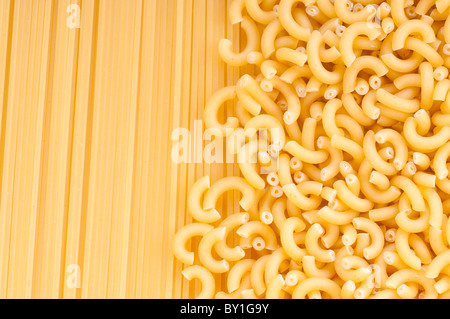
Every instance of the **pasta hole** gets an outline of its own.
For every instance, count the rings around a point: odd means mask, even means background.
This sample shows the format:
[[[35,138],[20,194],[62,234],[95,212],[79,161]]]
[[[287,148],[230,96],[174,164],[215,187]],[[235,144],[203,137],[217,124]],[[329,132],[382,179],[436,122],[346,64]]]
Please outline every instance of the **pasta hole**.
[[[450,44],[445,44],[443,47],[443,53],[448,56],[449,54],[450,56]]]
[[[260,237],[256,237],[252,242],[252,247],[257,251],[261,251],[265,249],[265,243],[264,239]]]

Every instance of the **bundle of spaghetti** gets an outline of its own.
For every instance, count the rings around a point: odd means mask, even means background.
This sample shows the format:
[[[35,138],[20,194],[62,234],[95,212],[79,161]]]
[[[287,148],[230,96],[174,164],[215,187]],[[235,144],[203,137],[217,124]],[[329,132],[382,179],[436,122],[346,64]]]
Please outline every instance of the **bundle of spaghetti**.
[[[87,204],[89,167],[88,162],[91,147],[90,142],[92,126],[93,83],[95,67],[95,40],[97,36],[96,30],[98,9],[96,2],[92,0],[83,2],[83,13],[80,23],[84,27],[80,29],[79,52],[79,59],[77,73],[77,87],[75,101],[73,132],[73,144],[70,171],[70,191],[68,200],[67,225],[67,230],[65,248],[65,259],[64,268],[66,275],[63,281],[70,281],[69,275],[73,274],[83,262],[83,248],[86,219],[85,213]],[[64,284],[63,289],[63,298],[73,299],[82,296],[79,287]],[[81,280],[81,274],[75,273],[75,282]]]
[[[41,145],[44,159],[43,174],[39,212],[35,272],[35,283],[34,287],[36,295],[47,298],[60,298],[61,279],[65,275],[60,265],[63,259],[66,224],[66,210],[69,180],[70,176],[67,168],[70,162],[72,118],[75,94],[75,77],[77,57],[78,33],[67,28],[66,10],[71,1],[61,1],[53,8],[54,20],[52,27],[55,41],[50,60],[53,65],[49,66],[49,79],[52,83],[52,87],[48,89],[47,94],[45,129],[43,139],[46,145]]]
[[[11,298],[183,298],[195,296],[201,289],[201,284],[191,285],[183,280],[183,266],[174,259],[172,243],[177,230],[193,220],[187,213],[188,191],[197,179],[206,174],[211,175],[211,183],[239,172],[236,164],[204,163],[202,149],[211,142],[194,137],[201,135],[204,128],[200,122],[207,100],[219,88],[236,82],[242,73],[221,61],[216,45],[220,38],[230,38],[237,49],[244,43],[239,27],[226,24],[230,1],[180,0],[160,1],[54,0],[36,1],[13,0],[0,3],[0,89],[2,93],[0,120],[1,194],[0,212],[0,296]],[[192,151],[188,162],[178,163],[171,158],[171,131],[186,127],[191,133]],[[218,202],[220,210],[225,217],[238,213],[237,192],[228,192]],[[232,102],[218,112],[223,120],[235,112]],[[222,288],[226,286],[226,275],[215,275]],[[231,235],[237,245],[240,237]],[[199,239],[188,244],[197,247]]]
[[[186,95],[176,94],[172,100],[171,108],[173,112],[171,116],[173,119],[169,134],[180,127],[182,120],[180,117],[182,108],[189,108],[188,99],[184,101],[184,97],[188,97],[187,88],[178,80],[186,81],[189,74],[188,70],[183,63],[183,59],[178,51],[186,52],[184,48],[189,48],[190,44],[188,45],[186,41],[191,35],[186,32],[192,32],[192,27],[187,27],[185,23],[191,23],[192,9],[193,4],[188,2],[181,3],[181,1],[175,2],[177,15],[175,35],[174,58],[172,73],[173,83],[172,88],[183,94],[183,88]],[[166,211],[169,211],[164,222],[164,228],[171,230],[164,234],[163,240],[164,244],[163,248],[164,252],[162,260],[166,261],[166,267],[164,273],[165,287],[162,288],[162,298],[171,298],[175,295],[181,296],[181,286],[175,287],[174,276],[175,261],[170,257],[173,255],[171,241],[172,243],[177,221],[180,217],[180,213],[186,212],[182,211],[175,212],[176,207],[185,195],[185,180],[179,180],[178,164],[174,160],[173,155],[168,148],[170,155],[167,159],[170,167],[170,179],[171,183],[170,190],[166,195],[166,200],[168,204],[175,204],[167,207]],[[180,187],[178,180],[183,184]],[[183,74],[183,66],[185,69]]]
[[[166,204],[165,199],[166,193],[167,165],[167,144],[164,137],[169,135],[170,120],[171,108],[170,110],[171,88],[171,75],[173,63],[173,48],[171,44],[173,41],[176,15],[173,14],[175,7],[173,2],[161,4],[161,26],[163,29],[160,33],[161,38],[158,64],[160,68],[159,75],[157,83],[165,83],[159,89],[156,104],[160,106],[155,115],[155,121],[154,147],[159,151],[154,153],[154,162],[153,171],[151,176],[155,179],[151,186],[150,205],[149,211],[162,213],[151,214],[150,244],[162,240],[164,235],[161,228],[164,225]],[[146,283],[152,282],[151,286],[148,283],[144,289],[144,295],[156,296],[160,294],[163,285],[165,284],[162,272],[164,271],[159,263],[154,263],[155,260],[162,260],[163,254],[163,241],[151,250],[150,255],[150,271],[148,275],[145,269],[144,278],[152,273],[159,273],[158,277],[151,280],[145,280]],[[166,103],[167,107],[163,107]]]
[[[174,116],[173,128],[181,127],[184,128],[188,127],[190,110],[189,103],[190,103],[191,77],[193,37],[193,1],[187,1],[182,4],[178,2],[179,15],[177,21],[177,26],[182,29],[177,29],[177,37],[181,37],[176,41],[178,45],[176,51],[186,52],[181,59],[178,57],[176,64],[178,72],[180,72],[179,77],[176,75],[175,79],[179,79],[178,85],[180,94],[174,97],[174,104],[178,109],[179,117]],[[172,182],[170,202],[173,203],[170,208],[176,210],[172,215],[170,229],[173,231],[182,226],[186,219],[186,184],[189,164],[185,163],[181,163],[178,165],[172,165]],[[169,263],[173,267],[170,275],[169,271],[168,285],[166,295],[170,298],[183,298],[183,282],[181,273],[182,267],[172,259]],[[173,240],[174,231],[170,234],[169,242]],[[169,248],[173,254],[172,247]],[[185,15],[180,15],[182,11]]]
[[[17,197],[23,194],[23,190],[24,186],[21,182],[21,176],[25,171],[25,163],[23,163],[24,153],[28,151],[26,145],[26,140],[28,137],[26,130],[18,130],[15,124],[13,130],[16,130],[16,142],[19,147],[14,144],[15,152],[15,160],[11,159],[11,168],[14,176],[11,181],[15,191],[11,192],[11,209],[9,212],[11,215],[11,222],[9,232],[10,236],[9,243],[9,255],[6,256],[7,269],[9,269],[6,276],[8,285],[5,296],[9,296],[13,297],[19,294],[20,288],[25,289],[24,284],[19,288],[19,283],[22,277],[18,274],[19,267],[25,266],[25,263],[20,264],[20,258],[26,256],[23,252],[23,248],[26,244],[25,240],[21,240],[21,237],[27,233],[22,231],[21,226],[27,227],[26,218],[24,224],[19,224],[19,218],[24,218],[24,206],[19,211]],[[29,48],[23,45],[22,50],[26,50],[24,54],[19,57],[23,69],[17,72],[23,76],[21,87],[16,89],[21,91],[20,97],[16,102],[17,104],[10,106],[16,109],[17,120],[25,122],[29,126],[25,112],[25,108],[29,109],[30,105],[26,100],[27,86],[22,83],[28,83],[32,79],[27,77],[26,68],[31,57],[26,54]],[[30,6],[26,12],[27,21],[21,21],[26,24],[23,27],[23,42],[29,44],[29,38],[25,35],[31,36],[31,16],[37,8]],[[13,285],[18,288],[15,292],[11,286]],[[21,185],[22,193],[18,190]]]
[[[35,257],[37,253],[36,236],[38,232],[38,210],[37,189],[40,185],[41,158],[43,150],[42,142],[44,131],[43,122],[44,118],[48,71],[46,67],[49,60],[49,40],[51,31],[52,2],[26,2],[18,1],[14,3],[2,3],[2,15],[9,24],[9,28],[2,29],[2,42],[11,49],[7,58],[10,62],[3,75],[4,82],[3,107],[2,111],[6,116],[2,122],[2,138],[3,170],[8,172],[2,175],[2,195],[4,199],[2,206],[2,225],[5,231],[2,235],[9,237],[2,239],[2,252],[1,263],[4,270],[2,277],[2,296],[14,298],[21,297],[31,297],[40,290],[43,296],[58,296],[60,270],[57,263],[50,262],[47,266],[52,270],[46,269],[46,273],[52,272],[57,280],[49,280],[46,287],[39,286],[39,281],[32,287],[34,277],[40,268],[45,266]],[[63,242],[62,232],[64,213],[61,209],[55,210],[63,213],[53,217],[58,227],[50,233],[57,235],[58,240],[51,240],[54,247],[41,247],[40,253],[47,248],[48,253],[51,249],[54,257],[60,260],[61,246]],[[61,118],[67,122],[70,112],[71,88],[73,88],[69,73],[69,81],[61,83],[68,99],[66,104],[61,101],[62,107],[69,110]],[[67,136],[68,130],[61,130],[62,141]],[[69,59],[74,58],[66,53],[62,54]],[[63,203],[65,196],[60,196]],[[30,51],[37,53],[31,56]],[[58,93],[58,86],[54,89]],[[62,156],[61,161],[66,161]],[[61,42],[67,46],[67,42]],[[39,265],[34,264],[35,260]],[[10,31],[15,27],[15,31]]]
[[[19,117],[23,120],[23,126],[17,147],[16,159],[17,171],[14,182],[13,213],[13,217],[11,227],[11,238],[10,249],[7,296],[11,298],[15,298],[26,295],[30,296],[31,292],[30,287],[26,283],[27,278],[21,274],[32,272],[32,263],[28,265],[28,258],[27,251],[30,240],[29,234],[30,230],[35,228],[35,222],[34,215],[30,213],[31,209],[31,195],[32,189],[28,181],[32,179],[33,161],[26,160],[34,157],[34,140],[36,132],[38,108],[34,107],[33,101],[38,101],[39,87],[32,85],[39,80],[39,62],[40,57],[38,53],[36,56],[29,56],[26,61],[28,70],[28,74],[22,95],[27,98],[23,101],[25,113]],[[31,19],[30,24],[30,49],[41,53],[42,30],[43,21],[36,19]],[[45,9],[44,4],[32,3],[31,12],[31,16],[43,15]],[[41,31],[40,35],[32,32],[37,32]]]
[[[214,129],[222,132],[224,140],[243,129],[241,144],[234,147],[242,176],[225,168],[227,176],[219,179],[223,171],[206,164],[203,177],[190,190],[187,210],[191,216],[175,235],[173,251],[178,260],[186,265],[182,274],[192,283],[189,296],[211,298],[450,298],[450,252],[448,212],[450,196],[448,159],[450,152],[449,109],[449,7],[446,2],[367,1],[354,3],[344,0],[234,0],[229,6],[229,21],[246,33],[246,43],[241,41],[239,51],[228,38],[218,43],[218,52],[223,60],[245,74],[235,82],[224,81],[227,86],[211,91],[214,81],[206,77],[206,95],[208,99],[204,109],[205,130]],[[241,195],[223,196],[231,190],[240,190]],[[222,104],[227,108],[224,119]],[[216,72],[219,82],[222,73]]]
[[[192,1],[177,1],[177,10],[175,50],[175,57],[173,77],[174,77],[174,91],[173,106],[174,110],[172,118],[172,130],[181,127],[186,127],[188,115],[183,113],[189,110],[188,101],[183,99],[183,96],[188,96],[188,81],[190,63],[189,56],[185,54],[183,58],[183,52],[190,52],[192,32]],[[178,193],[186,187],[180,184],[184,182],[186,177],[186,168],[184,164],[180,167],[172,160],[172,164],[170,170],[170,191],[168,201],[169,205],[168,210],[168,238],[165,242],[172,242],[175,230],[180,219],[184,219],[185,206],[184,208],[185,199],[185,193]],[[182,286],[181,288],[182,279],[175,276],[180,275],[175,269],[174,260],[169,258],[167,264],[167,268],[165,293],[160,297],[167,298],[171,298],[177,296],[181,298]],[[165,247],[166,257],[173,254],[171,245]],[[183,215],[181,217],[180,211]]]
[[[39,286],[39,281],[32,287],[33,278],[43,265],[36,257],[37,249],[52,251],[59,260],[63,236],[40,248],[36,243],[36,235],[38,231],[38,210],[37,189],[40,185],[41,158],[43,150],[42,141],[44,132],[43,125],[47,87],[49,52],[49,40],[51,32],[51,22],[52,5],[51,1],[36,3],[18,1],[7,5],[9,11],[3,11],[4,15],[14,13],[14,20],[16,31],[8,34],[3,32],[5,44],[10,46],[11,66],[9,70],[8,87],[13,90],[3,96],[8,100],[8,106],[4,105],[3,112],[6,112],[6,125],[4,133],[3,162],[9,173],[2,176],[2,194],[5,198],[2,208],[4,212],[3,216],[2,227],[6,227],[5,235],[10,236],[9,241],[2,240],[2,267],[6,267],[2,277],[2,296],[14,298],[35,296],[37,291],[41,291],[43,296],[57,297],[60,281],[58,263],[51,262],[47,265],[52,270],[46,269],[47,274],[51,272],[56,280],[49,280],[46,287]],[[62,235],[64,212],[60,210],[61,214],[53,218],[58,228],[49,233]],[[63,120],[68,120],[67,114],[70,114],[70,92],[65,92],[69,104],[60,103],[69,110]],[[69,74],[69,80],[60,84],[66,84],[65,91],[73,89]],[[63,141],[67,131],[61,131]],[[27,56],[30,51],[37,54]],[[24,47],[19,49],[18,42]],[[62,55],[71,57],[66,52]],[[11,20],[10,27],[14,27]],[[65,196],[61,196],[63,203]],[[63,193],[66,187],[62,187]],[[35,260],[39,265],[34,264]]]
[[[20,68],[24,63],[16,63],[24,57],[20,55],[19,40],[21,35],[18,27],[21,23],[18,12],[12,17],[12,10],[10,4],[2,3],[2,14],[6,19],[7,25],[2,23],[2,40],[10,44],[10,50],[16,54],[10,56],[10,68],[4,67],[2,77],[4,86],[2,88],[4,98],[2,101],[2,131],[4,131],[4,149],[2,161],[2,186],[0,210],[1,211],[0,268],[3,274],[7,273],[9,260],[9,255],[10,237],[11,231],[10,227],[11,223],[12,180],[14,175],[14,159],[15,145],[17,122],[17,107],[14,105],[19,95],[17,94],[20,81]],[[7,292],[8,276],[2,275],[0,288],[1,296],[5,299]],[[8,56],[4,54],[2,63],[8,63]],[[10,114],[5,119],[5,109]],[[11,25],[16,26],[13,33]]]
[[[156,66],[153,62],[155,54],[156,21],[156,2],[144,2],[143,13],[142,39],[148,39],[142,42],[140,77],[138,103],[137,128],[135,162],[136,160],[133,199],[132,204],[133,218],[131,227],[130,252],[130,261],[128,275],[128,290],[127,297],[132,298],[141,297],[143,281],[142,279],[144,262],[144,244],[146,221],[145,207],[147,198],[147,182],[149,174],[150,166],[147,165],[151,150],[148,144],[150,138],[151,120],[150,116],[153,108],[145,107],[151,103],[151,95],[153,91],[144,88],[153,87],[153,71]]]
[[[46,1],[44,7],[42,24],[37,28],[37,34],[43,34],[41,39],[42,51],[36,55],[35,66],[40,70],[38,79],[36,83],[40,83],[37,87],[37,94],[33,96],[34,106],[37,110],[36,121],[34,135],[34,145],[32,140],[31,144],[33,148],[33,155],[29,158],[33,158],[33,167],[30,186],[31,186],[30,209],[30,220],[28,232],[27,261],[26,282],[25,295],[19,295],[22,297],[31,298],[33,295],[33,282],[36,244],[37,222],[39,205],[38,205],[41,176],[42,160],[43,151],[41,146],[44,137],[45,103],[47,97],[46,95],[48,71],[47,65],[49,60],[50,50],[51,22],[52,6],[51,1]]]
[[[193,1],[192,40],[191,63],[191,76],[189,80],[191,84],[190,97],[190,105],[188,129],[195,136],[201,132],[204,127],[198,125],[197,119],[201,118],[201,113],[203,109],[201,104],[204,99],[205,76],[204,74],[206,38],[206,2],[198,1]],[[185,186],[188,190],[203,174],[202,153],[198,151],[203,149],[203,142],[193,138],[190,159],[194,163],[187,166],[187,176]],[[196,286],[183,284],[183,297],[189,296],[195,293]],[[194,239],[186,245],[194,247],[198,245],[198,241]],[[189,215],[186,213],[185,222],[193,222]]]
[[[102,2],[99,5],[97,47],[95,59],[95,74],[93,104],[91,143],[91,149],[89,165],[88,187],[89,191],[86,207],[86,216],[85,237],[83,251],[83,259],[81,285],[81,298],[99,298],[106,295],[107,258],[109,238],[105,238],[105,234],[108,230],[110,220],[106,218],[110,211],[106,211],[105,205],[112,200],[106,197],[106,191],[112,187],[111,183],[106,183],[105,179],[111,177],[111,163],[114,159],[111,155],[112,149],[115,145],[109,142],[108,136],[112,136],[114,128],[111,122],[113,117],[117,111],[110,106],[111,101],[110,96],[112,91],[108,89],[108,85],[111,80],[111,71],[113,48],[112,28],[114,27],[112,6]]]
[[[125,33],[124,37],[134,35],[129,39],[131,44],[127,48],[127,54],[126,59],[131,67],[122,69],[125,73],[123,77],[122,87],[127,88],[122,92],[123,98],[118,100],[119,105],[126,114],[125,119],[125,127],[120,131],[128,133],[122,135],[123,142],[123,150],[119,152],[121,158],[117,165],[120,167],[121,172],[114,184],[118,186],[117,194],[113,195],[118,201],[115,212],[116,232],[112,234],[112,238],[117,246],[117,248],[111,247],[112,252],[118,250],[119,254],[116,258],[111,260],[108,268],[110,273],[116,275],[109,278],[108,282],[117,282],[120,284],[110,288],[117,290],[107,296],[114,298],[126,298],[127,277],[129,257],[129,248],[130,226],[132,213],[131,209],[133,176],[134,172],[135,136],[136,132],[137,110],[138,105],[137,102],[141,49],[142,11],[142,1],[136,1],[129,9],[126,24],[132,26],[131,30]]]
[[[140,56],[141,8],[141,1],[134,1],[128,5],[118,1],[113,4],[100,3],[98,23],[98,44],[95,66],[96,79],[92,118],[92,143],[90,147],[89,188],[87,204],[83,262],[81,296],[85,298],[126,298],[130,232],[130,226],[132,215],[132,180],[134,172],[134,151],[137,113],[137,99]],[[110,21],[120,21],[119,25]]]

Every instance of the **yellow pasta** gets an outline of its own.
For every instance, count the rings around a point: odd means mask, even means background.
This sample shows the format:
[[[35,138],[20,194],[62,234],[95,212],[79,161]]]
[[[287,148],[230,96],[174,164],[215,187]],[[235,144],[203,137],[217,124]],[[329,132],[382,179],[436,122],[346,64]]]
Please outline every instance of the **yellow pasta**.
[[[366,22],[356,22],[351,24],[348,28],[346,28],[341,38],[340,45],[340,51],[342,55],[342,58],[346,66],[349,67],[355,61],[356,57],[353,51],[353,45],[355,38],[361,35],[366,35],[370,40],[374,40],[381,34],[375,25],[370,24]]]
[[[213,275],[206,269],[200,266],[194,265],[183,270],[183,275],[187,280],[198,279],[200,280],[202,285],[202,289],[200,293],[196,297],[196,299],[209,299],[213,298],[215,289],[215,283]]]
[[[190,213],[193,218],[200,222],[207,223],[211,223],[216,221],[220,219],[220,215],[217,210],[213,209],[206,211],[203,210],[202,206],[201,198],[204,192],[209,189],[210,185],[210,180],[208,176],[205,176],[197,181],[192,187],[190,192],[188,196],[187,203],[188,201],[187,207]]]
[[[416,184],[406,177],[402,176],[396,176],[391,179],[392,185],[397,187],[403,190],[411,203],[413,209],[417,211],[425,211],[425,203],[422,195]]]
[[[0,298],[304,298],[313,299],[450,298],[450,225],[448,213],[450,209],[450,4],[448,0],[215,0],[132,0],[5,0],[0,2],[1,183],[0,196]]]
[[[262,295],[266,290],[266,285],[264,277],[264,272],[266,264],[270,256],[271,255],[264,255],[256,260],[252,267],[251,274],[251,283],[254,290],[257,295]]]
[[[323,262],[333,262],[335,259],[335,254],[333,250],[326,250],[320,247],[318,241],[319,237],[323,236],[325,232],[323,228],[319,223],[315,223],[308,229],[305,240],[305,245],[306,249],[310,255],[314,256],[318,261]]]
[[[328,294],[331,299],[341,299],[341,290],[338,284],[331,280],[326,278],[322,278],[312,277],[305,280],[298,284],[293,292],[292,297],[295,299],[304,299],[309,292],[316,291],[322,291]]]
[[[243,250],[240,246],[233,247],[229,247],[227,243],[227,237],[230,234],[231,230],[239,226],[248,222],[250,217],[248,213],[242,213],[238,214],[234,214],[228,217],[221,222],[220,227],[225,227],[226,230],[224,238],[220,241],[216,243],[216,249],[219,254],[220,255],[227,260],[232,261],[240,260],[245,256],[245,252]]]
[[[207,128],[217,128],[221,129],[222,133],[226,135],[226,128],[237,128],[238,124],[238,119],[232,117],[228,118],[226,123],[222,126],[218,119],[218,111],[221,105],[227,101],[236,98],[236,87],[232,86],[232,87],[223,88],[215,93],[210,99],[205,107],[205,124]]]
[[[281,227],[280,232],[280,238],[283,248],[287,255],[295,261],[301,261],[306,254],[306,250],[301,248],[297,246],[295,239],[294,232],[299,233],[303,231],[307,227],[300,218],[295,217],[291,217],[284,221]]]
[[[216,260],[212,254],[212,250],[216,243],[224,239],[226,232],[226,227],[218,227],[220,228],[215,228],[208,232],[202,239],[199,244],[198,250],[200,262],[210,271],[216,273],[221,273],[225,272],[229,270],[229,265],[228,261],[224,260]]]
[[[426,277],[434,279],[434,278],[438,277],[439,273],[446,267],[450,264],[450,250],[441,253],[436,256],[432,261],[428,267],[426,273]]]
[[[269,250],[275,250],[277,246],[277,241],[276,236],[273,230],[267,225],[259,221],[251,221],[246,223],[237,229],[236,233],[240,236],[246,238],[250,238],[252,235],[257,234],[261,235],[264,240],[265,248]]]
[[[376,257],[380,254],[383,248],[384,244],[384,237],[380,228],[376,224],[376,223],[368,219],[364,218],[355,218],[352,222],[356,230],[361,230],[365,231],[370,235],[371,239],[371,245],[363,249],[363,253],[364,257],[368,260],[374,259]]]
[[[256,197],[254,189],[246,183],[244,179],[236,177],[227,177],[218,181],[212,185],[206,193],[203,200],[203,207],[207,209],[214,209],[217,203],[219,197],[224,193],[230,190],[236,189],[241,191],[243,196],[240,202],[241,207],[247,211],[254,203]]]
[[[435,39],[435,35],[434,31],[429,24],[421,20],[416,19],[412,19],[405,22],[400,25],[393,35],[392,44],[392,50],[398,50],[403,48],[410,34],[414,33],[418,33],[422,36],[422,41],[426,43],[432,43]]]
[[[366,199],[362,199],[357,196],[360,194],[354,194],[348,187],[344,181],[339,180],[334,183],[333,188],[336,189],[338,198],[349,207],[356,211],[367,212],[372,209],[373,203]]]
[[[425,291],[423,298],[426,299],[437,299],[437,293],[433,285],[433,280],[426,278],[424,273],[417,271],[409,269],[403,269],[405,270],[400,270],[396,272],[389,277],[386,282],[386,287],[394,289],[398,289],[400,285],[406,282],[415,282],[421,285]]]
[[[353,256],[354,251],[352,247],[348,246],[344,246],[344,247],[340,249],[336,255],[335,268],[337,273],[339,277],[346,281],[351,280],[356,283],[359,283],[367,279],[372,272],[370,268],[367,263],[364,263],[364,259],[358,259],[363,261],[363,267],[359,267],[355,269],[345,269],[342,262],[344,258],[349,256]]]
[[[411,248],[408,241],[410,234],[401,229],[397,229],[395,243],[396,249],[403,262],[413,269],[417,270],[421,270],[421,261],[419,257],[418,258]]]
[[[255,262],[253,259],[245,259],[236,263],[230,270],[229,274],[227,278],[227,288],[229,293],[233,293],[235,291],[239,289],[243,276],[248,272],[250,272],[252,267]]]
[[[282,289],[285,285],[285,280],[284,280],[282,275],[278,274],[277,276],[270,280],[267,287],[266,296],[267,299],[283,299],[280,296],[282,292]]]
[[[194,253],[186,251],[186,244],[189,239],[195,236],[203,236],[215,227],[205,224],[195,223],[187,225],[177,233],[174,239],[174,255],[182,262],[191,266],[194,262]]]
[[[311,71],[316,78],[322,82],[328,84],[335,84],[341,81],[343,77],[343,73],[336,69],[331,72],[326,69],[323,65],[319,57],[319,48],[323,41],[321,33],[319,31],[315,30],[311,35],[308,41],[307,50],[308,61]]]
[[[292,36],[299,40],[305,41],[309,40],[310,34],[311,34],[309,29],[302,26],[297,23],[294,18],[292,14],[292,9],[295,4],[302,0],[280,0],[278,10],[278,14],[280,22],[284,29]]]
[[[307,277],[318,277],[331,279],[335,274],[335,270],[333,264],[331,263],[326,264],[324,267],[320,268],[317,267],[314,256],[310,256],[306,255],[302,257],[302,262],[303,270],[304,272]]]
[[[248,39],[246,48],[241,51],[242,52],[236,53],[233,50],[233,43],[228,39],[222,39],[219,44],[219,53],[222,59],[227,63],[234,66],[239,66],[247,64],[247,55],[251,52],[256,51],[260,48],[260,43],[259,32],[255,22],[247,17],[244,17],[241,23],[242,30],[245,30]]]
[[[353,92],[356,87],[356,83],[358,74],[364,69],[369,69],[373,70],[378,77],[381,77],[387,74],[389,70],[385,64],[379,59],[375,57],[371,56],[361,56],[356,58],[352,64],[345,71],[343,79],[344,83],[343,84],[343,93],[349,93]]]

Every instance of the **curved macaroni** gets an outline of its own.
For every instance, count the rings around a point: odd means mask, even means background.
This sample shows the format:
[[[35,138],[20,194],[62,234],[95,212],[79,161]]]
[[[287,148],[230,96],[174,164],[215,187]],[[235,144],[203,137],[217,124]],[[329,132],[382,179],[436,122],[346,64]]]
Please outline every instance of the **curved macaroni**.
[[[194,252],[190,252],[186,249],[186,245],[189,239],[196,236],[203,236],[214,228],[213,226],[205,224],[199,223],[192,223],[181,228],[174,237],[173,244],[174,253],[175,257],[183,263],[191,266],[194,262]]]
[[[241,24],[242,29],[246,32],[247,38],[247,46],[240,52],[236,54],[233,50],[233,44],[230,40],[226,39],[220,40],[218,49],[220,56],[227,64],[235,66],[241,66],[247,64],[247,57],[249,53],[254,51],[258,51],[260,46],[260,42],[259,31],[256,25],[252,20],[247,17],[243,17]]]
[[[215,208],[218,198],[223,194],[228,191],[233,190],[239,190],[242,194],[242,199],[238,202],[242,208],[247,211],[253,204],[256,199],[256,195],[253,189],[243,178],[235,177],[226,177],[221,179],[214,183],[206,193],[204,197],[203,204],[203,208],[207,210]]]
[[[203,267],[196,265],[187,268],[182,271],[183,276],[188,280],[199,279],[202,285],[202,289],[200,293],[196,297],[196,299],[209,299],[213,298],[215,291],[215,281],[213,276],[208,270]]]

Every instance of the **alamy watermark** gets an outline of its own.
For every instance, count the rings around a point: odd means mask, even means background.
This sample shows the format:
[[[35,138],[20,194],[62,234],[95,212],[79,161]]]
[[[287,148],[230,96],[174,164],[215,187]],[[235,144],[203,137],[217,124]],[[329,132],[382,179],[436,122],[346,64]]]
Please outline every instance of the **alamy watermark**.
[[[67,275],[66,278],[65,282],[67,287],[70,288],[81,288],[81,270],[79,265],[75,264],[71,264],[66,267],[65,271]]]
[[[81,9],[79,5],[77,4],[72,4],[68,5],[66,10],[69,15],[67,18],[66,23],[68,28],[71,29],[76,29],[80,28],[81,18]]]
[[[171,138],[173,144],[171,152],[171,158],[174,163],[179,164],[187,164],[204,163],[208,164],[219,163],[234,164],[232,163],[245,164],[261,164],[261,173],[267,173],[278,170],[278,156],[283,146],[284,140],[284,132],[279,128],[260,128],[262,129],[249,128],[245,130],[242,128],[227,128],[224,131],[218,128],[208,128],[203,131],[203,120],[194,121],[193,132],[186,128],[177,128],[172,131]]]

